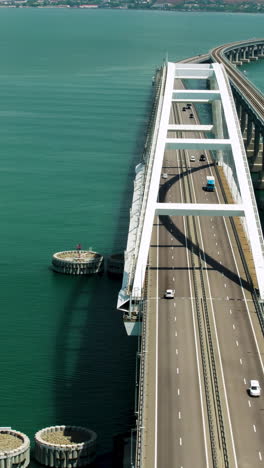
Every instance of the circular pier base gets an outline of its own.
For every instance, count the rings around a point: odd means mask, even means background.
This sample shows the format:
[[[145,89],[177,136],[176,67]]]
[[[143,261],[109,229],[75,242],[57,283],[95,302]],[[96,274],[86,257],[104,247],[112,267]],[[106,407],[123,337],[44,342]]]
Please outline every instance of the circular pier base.
[[[30,441],[28,437],[22,433],[11,429],[12,428],[0,428],[0,468],[23,468],[28,466],[30,462]]]
[[[64,251],[55,253],[52,258],[52,266],[53,270],[59,273],[67,274],[72,275],[90,275],[94,274],[103,273],[104,269],[104,260],[103,256],[98,253],[88,250],[75,250],[73,251]]]
[[[38,462],[45,466],[63,468],[72,467],[87,466],[95,460],[96,456],[96,444],[97,436],[95,432],[85,428],[77,426],[52,426],[38,431],[35,435],[35,457]]]

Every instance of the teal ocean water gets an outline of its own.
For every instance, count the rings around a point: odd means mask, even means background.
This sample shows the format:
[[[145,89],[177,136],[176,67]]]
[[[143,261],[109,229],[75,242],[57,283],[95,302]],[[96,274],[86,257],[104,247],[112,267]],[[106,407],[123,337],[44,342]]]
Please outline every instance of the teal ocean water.
[[[106,255],[124,250],[126,240],[135,166],[140,159],[150,105],[152,76],[165,57],[175,60],[202,53],[221,43],[262,36],[263,30],[263,15],[120,11],[86,11],[63,9],[0,9],[0,130],[1,242],[0,295],[1,313],[0,342],[1,355],[0,426],[10,426],[32,436],[40,428],[55,424],[74,424],[88,426],[99,434],[98,453],[111,452],[113,435],[126,431],[131,425],[133,412],[136,339],[126,337],[121,317],[115,309],[120,282],[107,277],[82,279],[56,275],[49,268],[53,252],[73,248],[80,242],[84,248],[92,248]],[[248,67],[249,77],[263,88],[264,61]]]

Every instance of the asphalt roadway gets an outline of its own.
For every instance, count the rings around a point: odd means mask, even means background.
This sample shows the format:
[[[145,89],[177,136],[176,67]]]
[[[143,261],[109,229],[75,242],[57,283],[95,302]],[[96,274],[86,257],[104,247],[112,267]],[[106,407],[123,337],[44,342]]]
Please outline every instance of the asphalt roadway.
[[[155,389],[155,416],[152,445],[153,455],[144,465],[156,468],[204,468],[213,467],[210,433],[199,338],[193,272],[192,258],[202,258],[203,275],[212,336],[228,458],[230,468],[252,468],[264,466],[264,390],[260,398],[253,398],[248,395],[249,379],[258,379],[263,388],[263,368],[264,350],[263,341],[243,268],[229,220],[222,217],[194,217],[198,242],[192,236],[185,217],[172,217],[164,216],[155,219],[149,255],[151,260],[149,296],[152,312],[156,314]],[[223,203],[221,192],[217,186],[215,192],[205,192],[206,175],[216,175],[208,153],[206,162],[199,162],[200,151],[180,151],[166,150],[162,171],[168,174],[167,180],[161,177],[160,184],[159,201],[178,202]],[[224,467],[219,425],[215,423],[215,439],[218,467]],[[175,299],[164,299],[164,293],[167,288],[175,289]],[[189,118],[190,111],[181,114],[182,123],[194,123]],[[217,422],[216,402],[212,398],[212,408]],[[190,162],[190,155],[196,156],[196,162]]]

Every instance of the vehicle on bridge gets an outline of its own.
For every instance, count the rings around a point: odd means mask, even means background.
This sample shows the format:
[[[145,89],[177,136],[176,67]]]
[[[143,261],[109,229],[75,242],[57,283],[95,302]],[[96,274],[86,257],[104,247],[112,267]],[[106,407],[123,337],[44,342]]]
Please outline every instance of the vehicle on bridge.
[[[201,154],[199,160],[200,161],[206,161],[206,156],[203,154]]]
[[[175,290],[169,289],[168,288],[165,292],[164,297],[168,299],[173,299],[175,294]]]
[[[261,390],[260,385],[258,380],[250,380],[250,384],[249,391],[250,396],[260,396],[261,392]]]
[[[215,190],[215,180],[214,176],[207,176],[207,183],[205,189],[207,191],[211,191],[211,192]]]
[[[195,156],[193,155],[191,156],[190,157],[190,162],[195,162],[196,160]]]

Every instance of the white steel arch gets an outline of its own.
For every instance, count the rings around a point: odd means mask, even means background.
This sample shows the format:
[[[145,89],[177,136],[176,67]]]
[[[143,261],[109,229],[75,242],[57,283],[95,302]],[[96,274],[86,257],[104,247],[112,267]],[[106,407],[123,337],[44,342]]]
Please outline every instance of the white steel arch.
[[[118,309],[123,310],[128,310],[131,297],[135,300],[140,299],[143,286],[154,218],[155,214],[184,215],[239,216],[244,218],[244,228],[252,251],[260,297],[264,301],[264,242],[245,151],[231,90],[227,76],[223,66],[219,64],[198,64],[168,63],[166,71],[166,84],[162,104],[160,122],[157,122],[158,130],[153,165],[144,169],[149,171],[150,183],[147,195],[147,201],[142,230],[136,229],[137,243],[140,239],[138,251],[131,251],[131,238],[130,242],[130,255],[126,252],[122,287],[118,299]],[[219,161],[224,170],[231,189],[235,204],[216,205],[210,204],[165,204],[157,202],[160,178],[165,149],[204,149],[221,151],[227,149],[231,150],[233,162],[236,172],[236,176],[224,161]],[[194,131],[212,131],[212,125],[170,125],[169,120],[172,102],[214,102],[214,125],[220,138],[211,139],[199,138],[167,138],[167,130]],[[184,79],[209,79],[213,87],[212,91],[198,90],[178,90],[174,89],[175,78]],[[223,138],[223,117],[227,128],[228,138]],[[133,255],[134,268],[130,268]],[[238,187],[234,181],[238,180]]]

